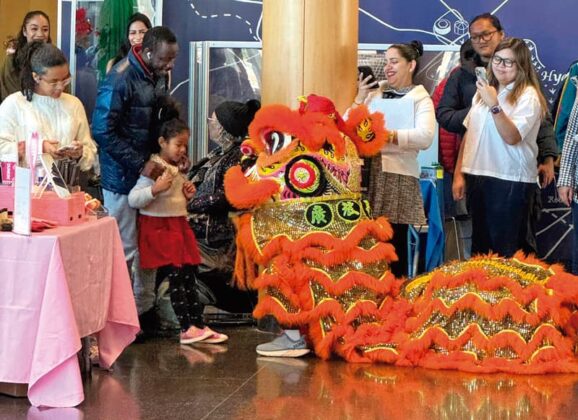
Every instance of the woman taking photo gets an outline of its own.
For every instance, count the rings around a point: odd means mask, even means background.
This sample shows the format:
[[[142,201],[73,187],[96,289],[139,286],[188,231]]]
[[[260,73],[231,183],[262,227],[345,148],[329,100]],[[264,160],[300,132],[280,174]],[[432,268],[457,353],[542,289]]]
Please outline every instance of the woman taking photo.
[[[85,171],[91,168],[95,162],[96,148],[91,136],[84,108],[78,98],[63,92],[71,80],[68,64],[64,55],[56,46],[42,42],[29,43],[24,52],[24,65],[21,72],[22,84],[22,91],[11,94],[0,105],[0,154],[18,156],[19,161],[24,159],[25,143],[35,131],[39,137],[38,152],[50,154],[54,159],[72,158],[80,160],[80,168]]]
[[[42,11],[36,10],[26,14],[22,23],[20,32],[16,39],[16,47],[14,53],[7,56],[2,67],[0,69],[0,103],[9,95],[20,90],[20,75],[24,62],[24,49],[27,44],[34,41],[39,41],[51,43],[50,34],[50,22],[48,16]]]
[[[409,224],[426,224],[426,220],[419,182],[420,169],[417,160],[418,151],[427,149],[433,142],[435,130],[435,112],[433,103],[426,89],[421,85],[414,85],[413,79],[419,67],[419,58],[423,53],[423,47],[420,41],[413,41],[409,44],[394,44],[386,50],[384,71],[387,78],[387,87],[374,89],[377,82],[371,83],[360,75],[358,85],[358,93],[352,107],[365,103],[371,109],[372,102],[381,99],[398,99],[405,98],[413,101],[415,121],[414,127],[409,129],[389,130],[389,142],[382,151],[381,155],[371,159],[369,176],[368,197],[374,216],[387,216],[394,230],[394,236],[391,242],[395,247],[399,260],[391,265],[392,274],[405,277],[408,273],[407,241]]]
[[[495,252],[505,257],[510,257],[522,246],[530,199],[535,189],[538,175],[536,163],[538,151],[537,136],[541,121],[547,111],[546,101],[541,93],[539,82],[531,64],[531,54],[524,41],[516,38],[509,38],[500,42],[493,55],[487,70],[487,81],[482,77],[478,77],[476,94],[469,112],[464,121],[467,130],[461,145],[453,183],[453,195],[456,200],[463,198],[466,191],[467,201],[473,224],[472,253],[482,253]]]

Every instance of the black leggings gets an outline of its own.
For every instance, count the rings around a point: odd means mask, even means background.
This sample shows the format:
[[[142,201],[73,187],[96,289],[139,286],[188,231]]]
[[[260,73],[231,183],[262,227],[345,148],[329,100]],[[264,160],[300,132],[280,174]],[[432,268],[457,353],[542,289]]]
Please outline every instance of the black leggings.
[[[205,327],[203,316],[204,306],[199,300],[196,290],[196,266],[186,265],[182,267],[170,266],[162,269],[168,274],[170,299],[174,311],[183,332],[194,326],[201,329]]]

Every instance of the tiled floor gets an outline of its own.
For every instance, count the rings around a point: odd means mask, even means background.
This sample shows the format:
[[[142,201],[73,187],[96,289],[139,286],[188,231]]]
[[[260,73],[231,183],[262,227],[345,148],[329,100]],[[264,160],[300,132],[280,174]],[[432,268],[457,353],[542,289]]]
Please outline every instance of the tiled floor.
[[[352,365],[337,360],[325,362],[312,357],[276,360],[256,357],[253,347],[271,337],[248,327],[225,330],[231,337],[229,345],[199,345],[183,347],[168,339],[160,339],[130,346],[120,358],[112,373],[95,370],[85,385],[86,401],[75,409],[37,409],[30,406],[27,400],[0,396],[0,419],[107,419],[324,419],[551,419],[578,418],[578,375],[515,376],[499,375],[479,375],[373,365]]]

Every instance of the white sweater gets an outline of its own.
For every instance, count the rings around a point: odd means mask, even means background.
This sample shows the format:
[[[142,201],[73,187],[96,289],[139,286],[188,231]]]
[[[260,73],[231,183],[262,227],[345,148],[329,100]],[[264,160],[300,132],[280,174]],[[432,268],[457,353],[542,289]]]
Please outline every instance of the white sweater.
[[[89,126],[84,108],[79,99],[71,95],[64,93],[57,99],[46,96],[34,94],[31,102],[27,101],[26,97],[19,91],[8,96],[0,105],[0,155],[17,156],[17,146],[18,142],[30,139],[33,132],[37,132],[39,136],[38,150],[42,154],[42,141],[47,140],[58,140],[61,147],[70,144],[75,140],[83,144],[83,155],[80,161],[81,170],[88,170],[94,165],[96,154],[96,145],[91,137]]]
[[[180,173],[177,167],[166,162],[157,155],[152,155],[151,160],[162,165],[173,177],[173,181],[170,188],[166,191],[160,193],[154,197],[152,193],[152,187],[155,181],[142,175],[138,179],[137,183],[130,192],[128,196],[129,205],[134,208],[139,209],[141,214],[149,216],[160,217],[175,217],[187,215],[187,200],[183,192],[183,185],[186,180],[184,175]]]
[[[420,170],[417,159],[418,151],[428,149],[431,145],[435,136],[436,125],[434,104],[425,88],[421,85],[416,85],[413,89],[404,96],[404,98],[410,98],[414,100],[415,128],[411,129],[401,129],[397,130],[398,145],[386,144],[382,151],[382,170],[385,172],[415,177],[419,178]],[[382,97],[382,90],[373,91],[366,99],[364,104],[369,105],[371,101]]]

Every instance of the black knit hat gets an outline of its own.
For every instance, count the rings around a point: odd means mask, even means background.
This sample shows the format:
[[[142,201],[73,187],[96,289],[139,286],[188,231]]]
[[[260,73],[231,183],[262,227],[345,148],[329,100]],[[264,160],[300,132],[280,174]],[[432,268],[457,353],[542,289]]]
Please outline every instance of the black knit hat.
[[[224,129],[226,131],[236,137],[245,137],[248,132],[248,127],[252,121],[256,113],[261,106],[259,100],[250,100],[245,103],[230,101],[223,102],[215,108],[215,114],[219,122]]]

